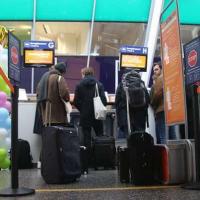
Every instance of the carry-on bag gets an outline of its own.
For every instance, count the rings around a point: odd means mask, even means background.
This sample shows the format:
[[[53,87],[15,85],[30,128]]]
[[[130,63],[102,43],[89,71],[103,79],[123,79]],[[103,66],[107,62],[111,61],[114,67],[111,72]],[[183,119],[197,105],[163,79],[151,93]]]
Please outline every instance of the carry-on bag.
[[[129,183],[130,179],[129,168],[129,155],[128,148],[126,147],[120,147],[120,145],[117,149],[118,161],[119,159],[118,166],[118,170],[121,184],[122,183]]]
[[[111,168],[115,169],[116,159],[115,160],[116,154],[115,141],[114,137],[108,136],[99,136],[93,138],[93,146],[94,164],[94,168],[97,169],[99,168],[97,167]]]
[[[154,145],[154,178],[156,181],[157,182],[163,184],[167,184],[169,181],[169,158],[168,160],[169,155],[168,154],[169,150],[167,146],[168,145],[162,144],[158,144]]]
[[[42,135],[42,142],[41,165],[41,173],[46,183],[51,184],[60,184],[72,182],[79,178],[81,174],[80,153],[80,149],[79,140],[76,129],[73,127],[54,126],[50,126],[44,128]]]
[[[77,134],[77,129],[72,126],[53,126],[49,125],[49,126],[44,127],[42,134],[42,140],[41,163],[41,172],[42,176],[46,183],[51,184],[62,184],[72,182],[81,176],[80,152],[79,138]]]
[[[128,90],[129,89],[125,88],[126,97],[127,105],[127,117],[128,129],[129,135],[127,139],[127,143],[129,154],[129,158],[130,178],[131,182],[137,185],[143,185],[152,184],[155,182],[154,177],[154,141],[152,136],[144,131],[145,130],[134,131],[136,132],[131,132],[129,109],[129,99]]]
[[[18,158],[17,162],[18,166],[18,169],[29,169],[33,167],[32,159],[33,160],[31,153],[30,145],[28,141],[27,140],[19,139],[18,140]]]

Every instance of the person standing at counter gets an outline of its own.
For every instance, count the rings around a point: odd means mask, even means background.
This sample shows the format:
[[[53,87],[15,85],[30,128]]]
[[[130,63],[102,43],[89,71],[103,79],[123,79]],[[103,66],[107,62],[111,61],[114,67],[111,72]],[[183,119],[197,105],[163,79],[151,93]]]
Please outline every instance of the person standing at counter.
[[[39,83],[37,89],[37,99],[42,117],[42,124],[45,125],[49,123],[53,124],[54,125],[59,125],[66,124],[67,122],[66,115],[67,117],[64,104],[62,100],[66,101],[66,102],[70,100],[68,87],[64,77],[64,75],[66,72],[66,64],[63,62],[59,62],[61,63],[56,64],[53,69],[52,69],[48,72],[44,74]],[[59,77],[60,75],[60,79],[59,81]]]
[[[98,84],[99,94],[103,104],[106,105],[107,103],[104,91],[104,89],[103,84],[96,80],[94,76],[94,72],[93,68],[89,67],[89,68],[86,67],[81,70],[82,79],[78,85],[76,86],[74,99],[74,103],[75,107],[79,110],[80,114],[80,125],[82,129],[83,139],[83,144],[87,149],[88,159],[90,158],[91,144],[91,128],[93,128],[97,136],[99,136],[103,135],[103,122],[100,120],[96,120],[94,114],[94,110],[93,99],[95,95],[95,87],[96,83]]]

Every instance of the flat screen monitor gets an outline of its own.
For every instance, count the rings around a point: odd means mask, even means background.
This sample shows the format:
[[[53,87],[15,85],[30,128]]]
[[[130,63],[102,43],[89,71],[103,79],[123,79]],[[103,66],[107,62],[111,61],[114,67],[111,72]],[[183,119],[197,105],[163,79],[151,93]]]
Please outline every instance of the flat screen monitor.
[[[53,65],[54,65],[54,42],[42,41],[25,41],[24,44],[24,67],[49,67]]]
[[[133,54],[121,53],[120,56],[120,67],[123,68],[129,68],[134,69],[138,71],[146,71],[147,65],[147,55],[141,55]]]

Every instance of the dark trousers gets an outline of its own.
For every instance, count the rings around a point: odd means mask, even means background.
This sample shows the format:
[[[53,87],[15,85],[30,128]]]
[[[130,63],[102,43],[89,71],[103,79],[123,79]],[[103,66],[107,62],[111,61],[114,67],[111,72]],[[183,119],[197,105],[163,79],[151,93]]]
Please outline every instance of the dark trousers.
[[[92,126],[88,127],[86,127],[82,126],[83,143],[84,147],[85,145],[87,149],[87,154],[88,162],[92,161],[91,160],[91,153],[92,155],[91,149],[91,145],[92,139],[91,132],[92,128],[94,129],[96,136],[100,136],[103,135],[103,122],[100,120],[95,120]]]
[[[82,126],[83,141],[83,145],[87,147],[89,150],[91,147],[91,132],[92,128],[94,129],[96,136],[100,136],[103,135],[103,122],[100,120],[95,120],[92,126],[88,127],[86,127]]]

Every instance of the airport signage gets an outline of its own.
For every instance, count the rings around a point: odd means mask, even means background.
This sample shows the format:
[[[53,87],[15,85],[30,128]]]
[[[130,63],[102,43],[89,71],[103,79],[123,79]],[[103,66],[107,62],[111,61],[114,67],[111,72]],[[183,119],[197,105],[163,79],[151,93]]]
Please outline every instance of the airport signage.
[[[197,37],[188,43],[183,46],[184,52],[185,71],[186,83],[187,85],[190,84],[194,83],[198,81],[200,81],[200,45],[200,37]]]
[[[55,45],[54,41],[25,41],[24,44],[24,66],[27,67],[49,67],[53,65],[54,63],[54,55]]]
[[[120,48],[120,67],[123,68],[131,68],[140,71],[146,71],[147,63],[147,57],[148,49],[147,47],[135,46],[129,45],[125,45]]]
[[[9,31],[8,38],[8,77],[12,80],[18,83],[20,82],[20,69],[21,65],[20,52],[20,40],[10,32]]]

